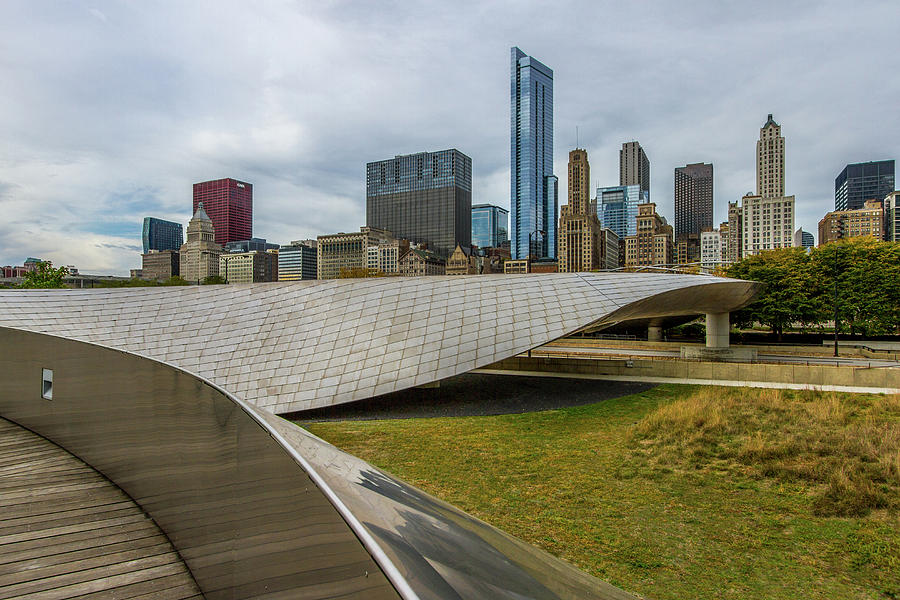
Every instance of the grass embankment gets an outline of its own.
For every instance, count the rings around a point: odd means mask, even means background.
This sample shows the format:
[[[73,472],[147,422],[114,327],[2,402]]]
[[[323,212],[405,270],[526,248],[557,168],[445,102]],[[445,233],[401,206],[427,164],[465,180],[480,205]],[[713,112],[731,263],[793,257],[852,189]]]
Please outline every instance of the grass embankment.
[[[643,393],[591,405],[538,413],[484,417],[329,423],[308,426],[316,434],[439,497],[624,589],[655,598],[900,598],[900,397],[664,385]]]

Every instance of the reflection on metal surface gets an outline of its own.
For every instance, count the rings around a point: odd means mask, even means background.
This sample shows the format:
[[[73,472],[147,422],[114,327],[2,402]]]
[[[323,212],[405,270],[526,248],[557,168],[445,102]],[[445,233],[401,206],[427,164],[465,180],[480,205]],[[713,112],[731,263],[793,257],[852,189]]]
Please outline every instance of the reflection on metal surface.
[[[0,347],[7,373],[13,374],[0,391],[0,414],[37,432],[79,456],[124,489],[164,530],[187,564],[207,598],[322,598],[523,599],[628,598],[632,597],[340,451],[294,425],[244,403],[196,377],[171,366],[126,353],[51,336],[0,328]],[[53,367],[58,383],[54,402],[32,402],[38,391],[31,384],[44,364]]]
[[[363,461],[336,448],[304,430],[274,416],[266,416],[268,421],[293,447],[298,448],[312,468],[322,475],[327,485],[379,541],[390,559],[420,598],[427,599],[457,598],[550,599],[602,598],[627,600],[634,596],[586,574],[538,549],[519,540],[402,481],[382,472]]]
[[[638,273],[561,273],[557,274],[353,279],[244,285],[78,290],[0,290],[0,325],[54,334],[128,351],[169,363],[217,384],[243,400],[281,414],[357,400],[430,383],[492,364],[589,326],[629,320],[704,313],[712,306],[716,312],[730,312],[748,303],[759,284],[717,277]]]

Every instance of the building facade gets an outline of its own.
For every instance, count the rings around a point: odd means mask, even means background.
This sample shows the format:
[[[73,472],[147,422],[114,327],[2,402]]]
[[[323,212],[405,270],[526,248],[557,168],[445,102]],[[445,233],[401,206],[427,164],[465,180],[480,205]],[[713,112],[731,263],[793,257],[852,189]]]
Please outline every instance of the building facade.
[[[449,276],[452,275],[468,275],[479,274],[481,271],[482,258],[478,256],[469,248],[458,245],[447,260],[445,274]]]
[[[741,222],[742,238],[742,257],[755,255],[764,250],[792,247],[793,243],[794,208],[795,200],[793,196],[764,198],[756,195],[749,195],[742,198]]]
[[[894,191],[886,196],[884,200],[884,240],[894,242],[900,242],[900,191]]]
[[[701,239],[699,234],[688,234],[675,241],[675,262],[679,264],[693,264],[701,262]]]
[[[215,242],[215,227],[213,221],[205,212],[203,203],[201,201],[187,228],[187,240],[181,247],[179,253],[180,264],[179,268],[181,277],[190,283],[199,283],[208,277],[218,276],[219,258],[223,251],[222,246]]]
[[[177,251],[184,242],[183,231],[181,223],[172,222],[152,217],[145,217],[143,221],[142,237],[143,249],[143,254],[147,254],[152,251],[174,250]]]
[[[472,229],[471,244],[480,248],[498,248],[509,242],[508,230],[509,211],[501,207],[488,204],[472,205]]]
[[[296,240],[280,247],[278,253],[278,281],[312,280],[317,279],[317,240]]]
[[[699,236],[702,231],[713,227],[713,164],[695,163],[681,167],[675,168],[674,181],[675,227],[676,241],[686,238],[690,235],[695,236],[699,242]]]
[[[835,211],[842,211],[862,209],[867,200],[882,200],[895,189],[895,160],[890,160],[848,164],[835,179]]]
[[[599,268],[607,270],[615,269],[622,265],[623,258],[620,255],[620,239],[612,230],[605,228],[601,228],[598,235],[598,246],[600,250],[600,261]]]
[[[646,194],[646,198],[645,202],[649,202],[650,194],[650,162],[645,152],[637,140],[631,142],[623,143],[620,153],[620,186],[626,186],[637,185],[641,191]]]
[[[193,209],[196,214],[198,206],[202,202],[206,213],[212,221],[216,232],[215,242],[224,247],[228,242],[252,239],[253,188],[252,184],[228,178],[197,183],[193,184]]]
[[[596,211],[601,227],[609,229],[623,240],[627,237],[636,234],[636,221],[638,214],[638,205],[649,202],[649,192],[641,190],[640,185],[636,185],[604,187],[598,187],[596,191]]]
[[[814,237],[812,233],[804,231],[801,227],[794,232],[793,245],[795,247],[812,248],[815,244]]]
[[[600,223],[590,201],[590,168],[586,150],[578,148],[569,153],[568,172],[568,204],[562,207],[559,222],[559,237],[558,268],[560,272],[570,272],[591,271],[600,268],[601,250],[599,243]]]
[[[253,238],[248,240],[239,240],[226,243],[223,247],[226,252],[244,252],[257,251],[264,252],[270,250],[276,250],[280,248],[278,244],[267,243],[266,239],[262,238]]]
[[[667,224],[665,219],[656,212],[656,203],[642,203],[638,208],[639,212],[636,221],[637,235],[625,237],[625,267],[635,267],[670,264],[673,262],[674,246],[673,228]]]
[[[359,232],[324,235],[317,238],[317,279],[332,279],[344,276],[360,276],[368,273],[369,247],[392,242],[396,240],[390,232],[382,229],[371,227],[362,227]]]
[[[743,220],[743,213],[741,205],[738,201],[728,202],[728,232],[725,257],[727,262],[732,263],[739,261],[743,255],[743,238],[742,234]]]
[[[420,249],[410,249],[400,260],[400,276],[420,276],[445,275],[445,261],[435,253],[428,250]]]
[[[760,130],[760,135],[757,144],[757,195],[764,198],[783,197],[785,188],[785,173],[784,169],[785,155],[785,141],[781,133],[781,126],[773,120],[773,115],[769,114],[766,122]]]
[[[159,251],[152,251],[142,255],[141,279],[164,281],[174,276],[180,276],[180,255],[178,251],[174,250],[163,250]]]
[[[553,70],[513,46],[511,50],[510,104],[511,127],[510,132],[511,181],[510,212],[511,255],[513,259],[523,259],[531,256],[556,258],[557,249],[558,180],[553,173]]]
[[[881,200],[866,200],[862,209],[828,212],[818,225],[819,246],[841,239],[847,239],[855,237],[871,237],[881,241],[884,237],[884,213]]]
[[[367,199],[366,204],[366,223],[368,227],[387,230],[397,237],[426,247],[443,257],[447,257],[457,244],[471,246],[472,220],[472,160],[456,149],[396,156],[392,159],[367,163],[366,170]]]
[[[724,262],[723,248],[721,231],[716,229],[700,232],[700,257],[701,267],[704,272],[710,273],[717,267]]]
[[[219,264],[219,274],[226,282],[235,284],[269,282],[278,281],[278,252],[252,250],[247,252],[228,252],[220,255]]]
[[[369,245],[367,251],[367,264],[370,275],[377,275],[381,274],[390,275],[395,275],[399,273],[400,258],[409,251],[409,244],[408,240],[394,240],[380,242],[376,245]]]

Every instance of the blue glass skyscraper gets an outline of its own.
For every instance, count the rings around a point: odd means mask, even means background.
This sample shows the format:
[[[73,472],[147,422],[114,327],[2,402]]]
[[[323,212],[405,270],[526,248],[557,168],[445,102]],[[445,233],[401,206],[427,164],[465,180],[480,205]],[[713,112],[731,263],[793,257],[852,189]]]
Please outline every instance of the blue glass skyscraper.
[[[508,211],[502,207],[486,204],[472,205],[472,244],[481,248],[498,248],[508,240]]]
[[[513,259],[523,259],[532,256],[538,258],[557,258],[558,179],[553,175],[553,71],[515,46],[511,50],[511,78],[510,82],[511,120],[511,187],[510,210],[511,255]]]
[[[143,223],[142,239],[143,245],[143,253],[146,254],[151,250],[179,250],[184,242],[182,224],[168,221],[152,217],[145,217]]]
[[[649,202],[649,191],[642,190],[640,185],[620,185],[622,186],[603,187],[597,188],[596,205],[597,215],[602,227],[610,229],[621,239],[637,234],[636,223],[638,212],[638,204]]]

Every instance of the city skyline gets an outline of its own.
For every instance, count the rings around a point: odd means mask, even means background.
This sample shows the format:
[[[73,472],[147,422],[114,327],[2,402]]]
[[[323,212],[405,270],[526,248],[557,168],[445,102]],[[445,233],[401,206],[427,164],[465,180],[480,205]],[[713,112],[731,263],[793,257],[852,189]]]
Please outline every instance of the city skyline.
[[[637,7],[599,7],[582,12],[561,4],[540,34],[528,26],[543,10],[529,5],[512,15],[501,5],[466,5],[455,11],[418,7],[414,11],[300,4],[294,10],[273,4],[220,11],[210,20],[210,4],[150,8],[102,2],[55,6],[11,1],[2,25],[4,55],[15,58],[0,67],[7,85],[0,95],[0,122],[6,137],[0,149],[0,202],[8,216],[0,227],[0,264],[19,264],[30,255],[93,272],[124,274],[139,263],[141,221],[147,215],[187,224],[191,183],[228,176],[254,183],[254,233],[279,243],[339,231],[354,231],[365,222],[365,182],[359,173],[368,161],[447,146],[463,149],[473,159],[473,204],[509,205],[509,47],[516,45],[554,69],[554,161],[558,168],[577,144],[591,154],[592,188],[617,185],[621,143],[638,139],[653,163],[652,186],[660,213],[673,219],[673,168],[691,162],[716,164],[714,223],[726,220],[727,203],[756,188],[753,145],[769,112],[783,128],[787,143],[786,186],[796,198],[796,227],[815,232],[818,220],[833,207],[833,179],[846,164],[899,158],[900,118],[892,108],[900,84],[879,70],[859,68],[865,56],[883,56],[890,66],[898,64],[889,42],[900,17],[889,2],[861,3],[848,13],[835,4],[784,6],[775,4],[697,11],[661,4],[651,11]],[[567,29],[602,15],[605,20],[639,24],[575,43]],[[854,86],[832,86],[829,73],[854,72]],[[614,82],[626,83],[630,93],[618,98],[602,93]],[[363,69],[356,65],[360,50],[377,58]],[[655,43],[633,45],[635,35]],[[563,176],[559,196],[568,196]],[[706,87],[698,102],[696,85]]]

